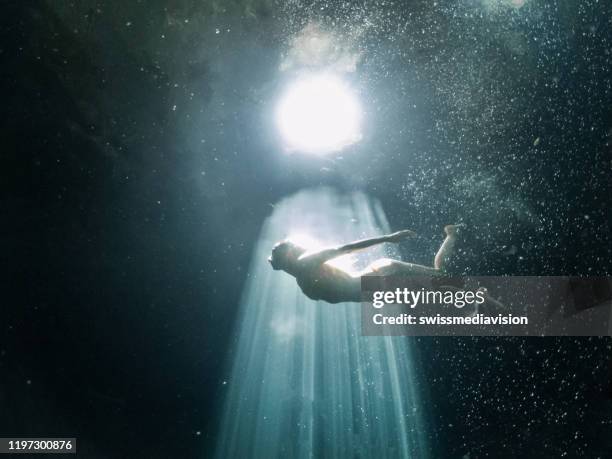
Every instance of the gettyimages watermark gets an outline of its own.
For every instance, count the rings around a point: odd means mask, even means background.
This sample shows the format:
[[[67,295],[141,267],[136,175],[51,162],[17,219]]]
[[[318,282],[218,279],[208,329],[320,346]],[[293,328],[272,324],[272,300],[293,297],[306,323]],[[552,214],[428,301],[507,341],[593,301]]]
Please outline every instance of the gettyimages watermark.
[[[364,276],[361,281],[362,289],[362,334],[370,336],[397,335],[420,336],[612,336],[612,277],[546,277],[542,276],[522,277],[394,277]]]

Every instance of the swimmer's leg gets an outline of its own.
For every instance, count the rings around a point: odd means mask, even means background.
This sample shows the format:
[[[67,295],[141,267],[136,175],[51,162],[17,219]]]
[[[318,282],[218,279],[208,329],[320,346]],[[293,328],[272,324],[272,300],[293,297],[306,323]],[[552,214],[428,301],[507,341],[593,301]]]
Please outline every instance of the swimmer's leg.
[[[437,276],[442,274],[439,270],[421,265],[409,263],[387,258],[382,258],[372,263],[363,271],[358,275],[363,276],[371,275],[378,276]]]
[[[459,224],[457,225],[447,225],[444,229],[447,236],[442,244],[435,257],[434,262],[434,266],[437,270],[444,271],[447,266],[448,266],[449,262],[455,254],[455,249],[458,232],[465,227],[465,224]]]

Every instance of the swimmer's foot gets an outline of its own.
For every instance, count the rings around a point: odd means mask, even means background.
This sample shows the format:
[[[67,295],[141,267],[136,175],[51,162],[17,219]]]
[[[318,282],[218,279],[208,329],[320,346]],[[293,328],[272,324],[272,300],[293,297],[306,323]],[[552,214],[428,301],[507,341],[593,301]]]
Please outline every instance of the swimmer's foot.
[[[388,242],[399,242],[404,239],[416,237],[417,235],[414,231],[410,230],[403,230],[388,235],[386,238]]]
[[[484,302],[478,306],[481,307],[486,306],[487,310],[501,312],[506,309],[506,306],[500,301],[494,298],[488,291],[485,287],[480,287],[477,291],[482,293],[484,297]]]
[[[445,233],[449,236],[454,236],[459,235],[461,231],[467,227],[467,225],[463,223],[459,223],[461,224],[449,225],[445,226],[444,229]]]

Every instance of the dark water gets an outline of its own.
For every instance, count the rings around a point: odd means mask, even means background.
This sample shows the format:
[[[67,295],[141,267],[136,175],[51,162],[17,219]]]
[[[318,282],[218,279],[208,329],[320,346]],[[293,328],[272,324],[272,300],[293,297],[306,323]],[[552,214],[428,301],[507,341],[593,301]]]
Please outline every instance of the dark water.
[[[470,225],[457,271],[481,274],[562,275],[610,275],[612,267],[610,226],[612,101],[610,3],[601,0],[552,4],[543,1],[371,2],[366,5],[335,2],[115,2],[3,1],[0,30],[2,108],[0,186],[3,299],[0,304],[0,436],[75,436],[84,457],[211,457],[216,446],[237,326],[239,301],[262,225],[280,199],[302,189],[324,185],[342,192],[360,190],[381,201],[392,229],[413,228],[422,238],[400,246],[404,259],[428,265],[442,238],[442,225],[460,220]],[[609,338],[553,339],[418,338],[414,346],[430,421],[424,433],[435,457],[607,457],[611,449],[610,346]],[[293,40],[310,23],[340,38],[338,56],[353,59],[354,69],[345,76],[360,94],[366,113],[362,141],[324,159],[283,153],[271,116],[277,96],[296,70]]]

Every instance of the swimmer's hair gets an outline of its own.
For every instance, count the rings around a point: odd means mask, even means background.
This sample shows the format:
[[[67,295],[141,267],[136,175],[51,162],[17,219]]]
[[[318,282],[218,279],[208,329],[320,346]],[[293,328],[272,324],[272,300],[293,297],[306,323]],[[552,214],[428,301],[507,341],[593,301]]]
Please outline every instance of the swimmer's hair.
[[[295,254],[295,250],[299,247],[296,244],[288,240],[285,240],[278,243],[273,247],[271,255],[268,259],[271,265],[274,270],[284,270],[288,268],[291,264],[293,260],[291,259],[293,254]]]

